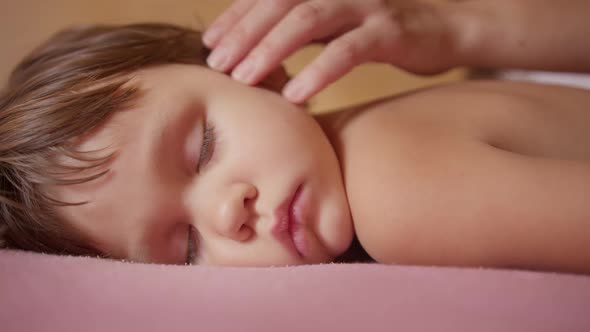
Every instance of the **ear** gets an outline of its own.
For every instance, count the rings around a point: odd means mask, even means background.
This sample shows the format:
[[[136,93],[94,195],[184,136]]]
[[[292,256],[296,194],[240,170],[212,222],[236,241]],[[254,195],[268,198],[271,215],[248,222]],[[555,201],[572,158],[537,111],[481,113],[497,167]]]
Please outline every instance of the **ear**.
[[[279,93],[279,95],[290,78],[284,66],[282,65],[276,69],[266,76],[263,80],[259,82],[256,86],[262,88]]]

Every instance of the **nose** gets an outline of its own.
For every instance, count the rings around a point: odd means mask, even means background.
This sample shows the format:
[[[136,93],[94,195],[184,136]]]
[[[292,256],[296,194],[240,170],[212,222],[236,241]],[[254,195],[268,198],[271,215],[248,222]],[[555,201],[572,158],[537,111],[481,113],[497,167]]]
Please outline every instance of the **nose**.
[[[214,227],[220,235],[228,237],[237,241],[243,241],[247,239],[253,231],[251,223],[253,203],[258,194],[257,188],[248,183],[238,182],[230,185],[228,189],[218,198],[218,202],[216,209],[217,216],[213,222],[215,223]]]

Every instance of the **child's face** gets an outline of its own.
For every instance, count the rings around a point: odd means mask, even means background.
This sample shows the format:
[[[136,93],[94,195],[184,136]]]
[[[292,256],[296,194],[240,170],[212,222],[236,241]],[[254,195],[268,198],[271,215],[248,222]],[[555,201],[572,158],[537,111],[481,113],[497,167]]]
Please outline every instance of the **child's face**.
[[[59,212],[74,226],[96,243],[97,248],[116,257],[138,261],[179,264],[186,261],[189,225],[193,225],[197,231],[196,263],[241,266],[288,265],[326,262],[345,251],[352,239],[352,223],[337,158],[324,133],[312,117],[272,92],[244,86],[223,75],[202,67],[186,65],[167,65],[140,71],[134,79],[146,93],[133,108],[118,112],[103,126],[81,143],[80,149],[89,150],[112,146],[118,153],[117,158],[109,165],[110,173],[96,181],[79,185],[52,188],[56,198],[68,201],[90,201],[85,205],[60,208]],[[302,221],[301,232],[296,232],[295,237],[304,239],[304,255],[284,244],[279,238],[290,238],[288,232],[274,236],[281,218],[281,205],[290,199],[299,187],[300,196],[293,208]],[[210,148],[203,148],[203,129],[214,127]]]

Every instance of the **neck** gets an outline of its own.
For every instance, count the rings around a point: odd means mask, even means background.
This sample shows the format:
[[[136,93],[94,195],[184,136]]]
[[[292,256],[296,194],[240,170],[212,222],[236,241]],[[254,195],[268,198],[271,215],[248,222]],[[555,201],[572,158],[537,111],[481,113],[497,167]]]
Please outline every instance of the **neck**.
[[[315,119],[322,129],[334,150],[339,163],[345,187],[347,189],[347,173],[346,160],[351,157],[345,158],[347,153],[346,132],[350,124],[362,114],[373,109],[377,106],[392,99],[393,98],[384,98],[378,100],[363,104],[337,110],[326,113],[313,115]],[[363,248],[355,235],[354,239],[352,243],[345,253],[335,259],[335,262],[345,263],[360,262],[372,262],[374,261]],[[360,221],[354,221],[355,224]]]
[[[314,117],[326,135],[335,152],[340,165],[344,183],[346,188],[346,180],[344,172],[344,158],[345,144],[342,138],[342,134],[347,124],[357,114],[361,111],[362,107],[355,107],[322,114],[314,115]],[[334,262],[339,263],[365,263],[374,262],[362,246],[355,235],[351,244],[347,250],[341,255],[335,258]]]
[[[333,110],[320,114],[315,114],[314,117],[323,130],[335,150],[339,160],[341,160],[343,149],[342,132],[352,120],[362,113],[371,109],[376,106],[392,100],[399,96],[393,96],[391,97],[386,97],[360,104]]]

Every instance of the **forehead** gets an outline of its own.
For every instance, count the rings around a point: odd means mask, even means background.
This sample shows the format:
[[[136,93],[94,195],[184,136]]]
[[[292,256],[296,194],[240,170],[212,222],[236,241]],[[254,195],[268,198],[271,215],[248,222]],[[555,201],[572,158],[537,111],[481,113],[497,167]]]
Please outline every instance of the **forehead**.
[[[163,135],[167,133],[163,128],[192,100],[198,99],[198,86],[190,82],[192,77],[209,72],[194,65],[165,65],[138,71],[130,76],[130,80],[123,88],[137,88],[139,93],[130,106],[116,111],[111,114],[100,124],[87,133],[72,140],[69,144],[76,151],[84,152],[89,158],[99,158],[114,153],[119,156],[114,161],[126,158],[120,153],[130,149],[146,149],[146,140],[155,135]],[[67,166],[81,166],[85,165],[82,161],[61,155],[56,157],[59,164]],[[131,157],[136,160],[141,154],[137,151]],[[96,173],[97,169],[92,169],[87,172]]]
[[[75,146],[75,150],[92,153],[84,153],[84,157],[100,158],[114,153],[114,158],[100,166],[82,170],[70,177],[83,178],[106,172],[104,175],[93,180],[73,185],[59,186],[49,186],[45,188],[52,197],[60,201],[71,203],[88,202],[84,205],[57,207],[57,213],[70,225],[85,235],[96,234],[105,230],[100,226],[107,226],[109,220],[113,218],[112,212],[113,208],[110,204],[108,198],[116,187],[118,182],[113,180],[120,171],[120,163],[125,161],[125,151],[132,147],[132,137],[134,136],[133,123],[125,113],[117,113],[110,117],[102,125],[80,139]],[[67,166],[81,167],[88,166],[87,162],[82,161],[65,156],[59,156],[59,164]],[[95,246],[101,251],[105,252],[102,248],[102,240],[93,236],[88,236]]]
[[[45,188],[53,198],[66,202],[89,202],[85,205],[61,207],[57,211],[65,220],[82,233],[101,236],[91,236],[92,240],[100,246],[112,248],[111,243],[126,243],[118,240],[119,234],[125,234],[126,238],[133,233],[133,229],[125,229],[127,220],[135,220],[144,208],[140,209],[117,199],[121,197],[134,197],[139,200],[143,194],[146,202],[151,200],[143,191],[146,185],[141,182],[147,177],[131,176],[133,172],[140,174],[146,170],[141,166],[149,164],[148,147],[146,143],[156,134],[162,132],[161,127],[165,125],[174,112],[166,112],[160,107],[163,97],[162,93],[153,94],[153,91],[161,91],[156,83],[159,77],[152,75],[153,71],[149,73],[139,73],[129,82],[144,90],[132,107],[115,112],[102,123],[90,132],[77,139],[73,147],[77,151],[92,152],[83,155],[92,158],[99,158],[114,153],[114,158],[108,163],[96,168],[84,170],[75,174],[77,179],[108,171],[104,176],[94,180],[74,185],[62,186],[54,186]],[[85,162],[62,155],[58,157],[58,163],[67,166],[88,166]],[[170,105],[171,101],[179,102],[178,98],[168,99],[166,104]],[[126,252],[125,247],[117,251]],[[152,83],[146,86],[145,82]]]
[[[177,103],[183,103],[182,99],[189,90],[192,95],[198,94],[199,86],[195,82],[203,81],[200,77],[211,73],[211,71],[196,65],[178,65],[162,65],[140,70],[128,75],[129,80],[122,89],[134,88],[139,90],[132,102],[131,106],[115,111],[102,123],[86,134],[76,138],[75,143],[76,149],[82,151],[91,151],[108,148],[116,149],[135,139],[138,129],[143,127],[154,117],[160,117],[152,122],[160,123],[164,122],[169,110]],[[212,82],[208,77],[204,77],[205,82]]]
[[[116,256],[127,257],[132,249],[129,244],[141,242],[143,236],[136,222],[149,220],[154,216],[168,215],[175,210],[169,198],[174,194],[162,191],[168,184],[162,174],[176,174],[180,172],[165,172],[152,162],[152,146],[149,142],[167,140],[159,135],[181,138],[180,130],[165,131],[171,123],[190,123],[195,119],[185,117],[188,113],[198,117],[199,107],[191,108],[191,112],[186,111],[188,105],[207,103],[215,109],[216,119],[232,120],[222,125],[242,128],[245,120],[259,122],[259,117],[250,116],[242,108],[247,108],[256,114],[272,114],[276,117],[283,113],[276,110],[284,105],[275,100],[270,108],[264,96],[232,80],[226,76],[198,66],[171,65],[151,68],[136,72],[129,83],[141,89],[141,97],[130,108],[117,112],[100,128],[80,142],[80,150],[95,150],[109,147],[108,151],[117,151],[117,156],[109,166],[110,172],[104,177],[90,183],[59,188],[57,199],[68,201],[89,201],[87,205],[62,209],[61,214],[75,227],[92,238]],[[276,133],[281,126],[269,125],[267,131]],[[174,151],[168,151],[171,156],[182,154]],[[227,98],[228,93],[232,93],[235,98]],[[233,130],[238,135],[244,132]],[[167,159],[160,154],[159,159]],[[259,127],[250,126],[254,130]]]

